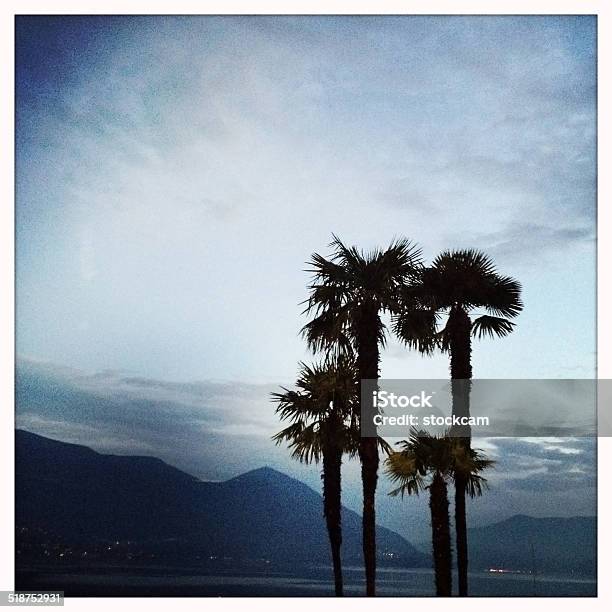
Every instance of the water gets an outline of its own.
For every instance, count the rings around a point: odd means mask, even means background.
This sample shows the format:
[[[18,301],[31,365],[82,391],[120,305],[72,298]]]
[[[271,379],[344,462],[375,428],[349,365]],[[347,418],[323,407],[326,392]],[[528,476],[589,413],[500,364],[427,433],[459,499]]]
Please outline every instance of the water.
[[[333,596],[333,585],[330,568],[303,569],[299,574],[264,572],[247,575],[226,574],[204,575],[173,570],[147,569],[125,573],[116,568],[111,571],[94,570],[56,573],[22,572],[17,575],[17,588],[25,590],[64,590],[67,596],[297,596]],[[487,572],[471,572],[470,577],[470,595],[476,596],[597,596],[596,580],[548,576],[537,576],[535,581],[529,574],[491,574]],[[377,575],[377,595],[382,596],[431,596],[435,594],[433,571],[425,569],[398,569],[380,568]],[[363,568],[344,567],[345,595],[360,596],[364,591]],[[453,582],[456,588],[456,575]]]

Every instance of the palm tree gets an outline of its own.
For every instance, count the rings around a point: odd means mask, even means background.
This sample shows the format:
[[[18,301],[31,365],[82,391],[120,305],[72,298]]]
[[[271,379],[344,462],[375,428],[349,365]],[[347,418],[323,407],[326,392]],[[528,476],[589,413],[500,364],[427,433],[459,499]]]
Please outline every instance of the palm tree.
[[[437,347],[450,354],[450,366],[454,416],[469,416],[470,410],[469,402],[472,374],[471,359],[472,337],[504,337],[513,331],[515,325],[511,320],[521,312],[523,305],[520,298],[521,286],[515,279],[498,274],[492,260],[479,250],[444,251],[434,261],[431,267],[422,269],[419,282],[405,289],[403,295],[404,309],[394,320],[394,331],[410,347],[429,353]],[[459,595],[468,595],[468,554],[466,512],[466,482],[460,477],[455,479],[455,515]],[[469,425],[452,430],[452,435],[459,437],[469,450],[471,435]],[[439,329],[442,316],[448,316],[445,325]],[[472,318],[478,308],[486,311]]]
[[[386,340],[386,328],[381,319],[383,312],[397,312],[400,290],[421,265],[420,250],[406,240],[394,240],[386,250],[378,249],[365,253],[354,247],[346,247],[335,235],[330,247],[334,249],[331,258],[326,258],[316,253],[311,257],[309,272],[314,274],[305,312],[315,317],[302,329],[311,349],[341,352],[353,349],[356,354],[358,377],[362,385],[364,380],[377,381],[379,377],[380,350]],[[360,457],[363,492],[363,546],[367,596],[375,595],[376,554],[375,501],[379,462],[377,435],[371,428],[373,414],[364,413],[364,422],[360,423],[362,430],[358,453]]]
[[[399,486],[390,492],[392,496],[417,494],[422,490],[429,489],[430,498],[429,502],[432,533],[432,552],[434,563],[436,594],[440,596],[452,596],[452,559],[448,494],[447,481],[461,477],[466,483],[467,490],[471,496],[480,495],[487,482],[479,473],[494,463],[475,450],[466,448],[458,439],[446,435],[437,437],[413,428],[409,440],[401,442],[402,451],[390,454],[386,462],[386,472],[390,479]]]
[[[343,596],[343,584],[340,552],[342,540],[341,523],[341,473],[342,457],[345,452],[353,456],[357,453],[359,434],[355,417],[356,411],[355,403],[358,402],[356,370],[354,359],[345,355],[328,358],[322,363],[311,366],[301,364],[296,390],[283,389],[283,393],[272,393],[272,399],[278,404],[277,412],[282,420],[288,420],[292,423],[273,437],[277,444],[288,442],[293,457],[305,463],[322,463],[324,514],[330,541],[336,596]]]

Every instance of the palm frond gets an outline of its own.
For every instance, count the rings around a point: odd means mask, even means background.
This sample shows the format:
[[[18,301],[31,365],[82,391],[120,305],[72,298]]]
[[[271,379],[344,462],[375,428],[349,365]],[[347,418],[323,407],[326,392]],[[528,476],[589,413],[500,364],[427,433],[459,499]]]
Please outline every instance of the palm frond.
[[[422,269],[421,250],[407,239],[394,239],[386,249],[375,249],[365,254],[354,246],[348,247],[334,234],[330,247],[333,253],[328,258],[316,253],[311,256],[307,270],[315,277],[309,288],[309,297],[304,303],[304,314],[315,315],[303,328],[302,333],[313,351],[346,351],[349,344],[354,344],[356,333],[359,328],[359,318],[365,312],[375,312],[378,323],[376,334],[380,345],[384,346],[386,339],[386,328],[378,315],[383,312],[398,313],[401,305],[400,295],[406,284],[420,275]]]
[[[490,278],[488,287],[486,287],[482,304],[488,311],[495,315],[513,318],[517,316],[523,309],[523,304],[521,298],[522,287],[520,283],[511,277],[505,276],[501,276],[496,274]]]
[[[334,309],[324,310],[317,316],[306,324],[301,331],[302,336],[306,339],[309,348],[315,352],[320,351],[329,352],[335,350],[341,353],[351,352],[352,348],[352,341],[349,327],[351,312],[351,305],[346,305]]]
[[[507,319],[488,315],[483,315],[473,320],[472,326],[472,334],[479,339],[488,336],[492,338],[496,337],[505,337],[513,331],[515,324]]]
[[[436,257],[431,267],[424,270],[422,276],[423,291],[431,296],[431,300],[439,310],[451,308],[458,304],[468,312],[474,308],[483,307],[492,315],[509,318],[513,318],[519,314],[523,308],[520,283],[510,277],[498,274],[492,260],[482,252],[472,249],[465,250],[445,251]]]
[[[295,389],[281,387],[281,391],[272,393],[270,398],[277,404],[276,411],[282,421],[290,421],[288,426],[272,437],[277,444],[287,443],[292,457],[306,463],[319,462],[327,450],[340,449],[350,455],[355,455],[359,447],[358,411],[359,401],[359,389],[356,363],[352,352],[343,355],[329,354],[321,361],[310,364],[301,363]]]
[[[487,479],[477,474],[470,474],[466,480],[466,491],[471,498],[482,496],[483,492],[489,488],[488,484]]]
[[[392,317],[392,328],[394,332],[403,343],[410,349],[415,349],[424,354],[431,355],[439,345],[439,339],[437,328],[439,317],[438,313],[434,309],[412,308],[408,308],[399,314]]]
[[[446,479],[462,477],[466,482],[466,490],[471,497],[479,495],[489,486],[480,473],[495,463],[487,459],[481,451],[466,447],[460,439],[450,436],[448,431],[439,436],[430,435],[428,432],[411,428],[410,438],[399,443],[401,450],[390,454],[385,463],[385,472],[393,484],[400,484],[389,494],[396,495],[412,494],[429,486],[429,481],[437,474]]]
[[[388,493],[392,496],[401,495],[402,499],[406,495],[418,495],[419,491],[423,490],[426,485],[425,481],[418,468],[416,456],[410,450],[390,453],[385,462],[385,472],[393,484],[399,485]]]

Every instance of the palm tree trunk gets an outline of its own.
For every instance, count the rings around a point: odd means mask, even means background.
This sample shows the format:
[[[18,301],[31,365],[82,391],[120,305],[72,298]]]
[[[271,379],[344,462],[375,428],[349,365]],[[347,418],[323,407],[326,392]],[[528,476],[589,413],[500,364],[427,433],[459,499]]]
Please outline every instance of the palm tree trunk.
[[[459,596],[468,596],[468,553],[467,532],[466,509],[466,482],[464,477],[456,474],[455,481],[455,515],[456,537],[458,580],[458,584]]]
[[[335,596],[343,596],[343,580],[341,562],[341,545],[342,541],[341,522],[341,475],[342,449],[336,445],[333,447],[325,450],[323,454],[323,471],[322,475],[323,485],[324,514],[330,541],[335,587]]]
[[[460,307],[454,307],[451,311],[448,323],[450,334],[450,344],[453,415],[470,417],[470,396],[472,372],[471,363],[471,321],[465,310]],[[466,507],[466,479],[458,473],[455,478],[455,521],[457,554],[458,586],[459,596],[468,596],[468,549]],[[471,430],[469,426],[459,426],[451,434],[457,436],[468,449],[471,443]]]
[[[360,438],[359,454],[361,466],[363,493],[363,547],[366,583],[366,596],[375,596],[376,590],[376,541],[375,500],[379,462],[378,445],[377,437],[365,437]],[[367,380],[378,380],[379,372],[379,357],[378,334],[380,323],[377,305],[367,304],[362,309],[357,340],[357,364],[360,381]],[[374,410],[369,402],[365,402],[365,409],[369,408],[372,413],[362,412],[363,418],[369,421],[374,415]]]
[[[436,471],[430,489],[430,507],[432,531],[432,547],[434,563],[436,594],[440,596],[452,596],[452,556],[450,532],[450,521],[448,509],[449,504],[446,483],[440,473]]]
[[[376,491],[379,459],[376,439],[368,438],[362,438],[359,454],[361,461],[361,467],[363,491],[363,546],[366,583],[366,596],[375,596],[376,564],[375,495]]]

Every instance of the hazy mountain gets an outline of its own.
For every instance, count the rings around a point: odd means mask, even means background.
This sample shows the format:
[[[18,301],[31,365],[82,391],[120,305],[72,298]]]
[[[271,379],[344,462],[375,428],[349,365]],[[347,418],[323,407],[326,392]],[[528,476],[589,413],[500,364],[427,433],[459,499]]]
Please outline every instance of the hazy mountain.
[[[548,517],[538,518],[522,515],[516,515],[506,520],[490,525],[469,529],[470,564],[473,569],[494,568],[502,568],[530,571],[534,570],[538,573],[555,573],[589,575],[596,575],[597,525],[596,517],[574,517],[568,518]]]
[[[142,548],[159,551],[166,562],[191,561],[196,558],[265,559],[276,565],[303,563],[328,563],[330,555],[324,521],[321,495],[302,483],[270,468],[260,468],[224,482],[203,482],[157,459],[148,457],[104,455],[83,446],[59,442],[18,429],[16,436],[16,526],[35,528],[76,546],[98,541],[136,541]],[[397,534],[379,526],[378,531],[379,552],[382,562],[414,567],[431,567],[430,559]],[[347,563],[359,563],[361,559],[361,516],[343,507],[343,555]]]
[[[584,577],[596,577],[597,537],[597,517],[532,517],[524,515],[515,515],[505,520],[480,527],[473,527],[468,530],[470,569],[474,571],[497,569],[545,574],[574,575]],[[423,552],[429,551],[431,546],[430,538],[415,542],[416,547]]]

